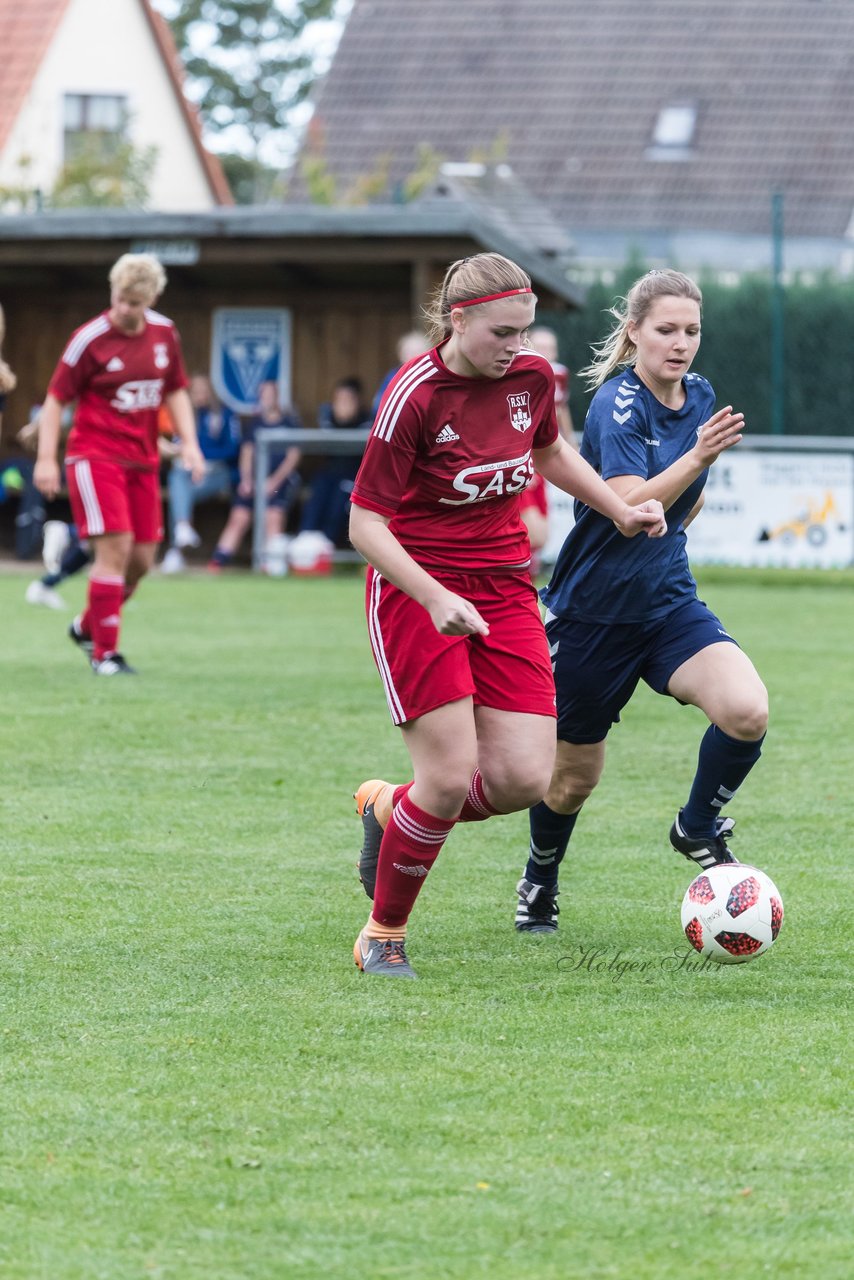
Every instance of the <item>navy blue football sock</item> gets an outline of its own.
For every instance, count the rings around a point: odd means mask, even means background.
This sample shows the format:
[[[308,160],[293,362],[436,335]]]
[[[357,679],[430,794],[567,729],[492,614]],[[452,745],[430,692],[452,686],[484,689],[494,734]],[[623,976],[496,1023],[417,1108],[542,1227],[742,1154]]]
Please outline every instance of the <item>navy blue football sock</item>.
[[[72,542],[63,554],[60,563],[60,571],[61,579],[67,578],[78,572],[88,564],[92,558],[90,550],[76,541]]]
[[[41,579],[42,584],[51,588],[55,587],[64,580],[76,573],[88,564],[91,558],[91,553],[78,542],[73,541],[64,552],[61,558],[59,570],[55,573],[47,573]]]
[[[531,884],[555,888],[558,882],[558,871],[580,811],[572,814],[561,814],[551,810],[543,801],[529,809],[529,816],[531,837],[529,857],[524,875]]]
[[[733,796],[759,758],[764,737],[750,741],[734,739],[712,723],[701,741],[697,769],[688,800],[681,812],[680,823],[685,835],[697,840],[714,834],[716,820],[721,814],[722,808]]]

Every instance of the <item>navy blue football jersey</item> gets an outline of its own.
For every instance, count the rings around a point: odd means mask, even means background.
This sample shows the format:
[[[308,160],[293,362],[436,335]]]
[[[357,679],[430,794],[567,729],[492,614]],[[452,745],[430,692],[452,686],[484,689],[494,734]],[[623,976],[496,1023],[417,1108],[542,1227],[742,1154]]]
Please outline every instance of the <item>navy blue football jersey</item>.
[[[696,585],[689,568],[683,522],[698,500],[708,477],[708,468],[683,492],[667,512],[667,534],[656,540],[641,534],[629,539],[621,535],[612,522],[577,500],[575,507],[576,523],[567,537],[542,598],[553,614],[591,622],[641,622],[663,617],[677,605],[696,594]],[[669,409],[628,369],[606,382],[593,397],[585,422],[581,453],[605,480],[624,474],[649,479],[666,470],[695,444],[699,429],[714,412],[715,393],[706,378],[689,372],[683,379],[686,398],[682,409]]]

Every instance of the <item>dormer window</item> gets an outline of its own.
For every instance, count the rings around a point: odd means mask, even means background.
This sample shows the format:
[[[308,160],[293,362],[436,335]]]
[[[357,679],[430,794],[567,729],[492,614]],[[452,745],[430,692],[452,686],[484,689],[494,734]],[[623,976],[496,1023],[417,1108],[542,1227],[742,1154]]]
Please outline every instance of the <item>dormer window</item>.
[[[668,103],[660,109],[653,128],[651,143],[646,152],[647,159],[658,160],[683,160],[691,157],[697,118],[697,108],[695,103]]]

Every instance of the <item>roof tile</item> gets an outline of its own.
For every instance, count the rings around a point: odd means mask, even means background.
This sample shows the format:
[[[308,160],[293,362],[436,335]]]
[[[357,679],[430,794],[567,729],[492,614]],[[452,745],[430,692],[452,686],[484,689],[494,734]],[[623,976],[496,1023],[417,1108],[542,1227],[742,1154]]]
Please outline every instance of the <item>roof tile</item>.
[[[854,210],[854,4],[849,0],[646,0],[517,0],[356,0],[331,68],[317,95],[313,138],[322,137],[327,164],[344,189],[391,157],[388,195],[415,169],[419,144],[428,142],[445,160],[464,161],[480,150],[507,160],[515,173],[569,230],[649,227],[759,232],[769,230],[771,192],[785,190],[788,234],[842,236]],[[657,160],[650,151],[652,129],[661,107],[680,100],[697,103],[695,143],[684,160]],[[294,199],[306,195],[298,174],[291,183]]]
[[[2,75],[0,79],[0,149],[4,145],[43,57],[70,0],[27,0],[26,5],[20,0],[0,0],[0,56],[2,60]]]
[[[0,80],[0,151],[4,146],[57,29],[71,0],[0,0],[0,57],[2,61]],[[184,118],[214,197],[221,204],[231,204],[233,199],[219,160],[204,147],[198,115],[183,93],[183,68],[168,25],[163,17],[153,9],[149,0],[138,0],[147,19],[172,83],[178,106]]]

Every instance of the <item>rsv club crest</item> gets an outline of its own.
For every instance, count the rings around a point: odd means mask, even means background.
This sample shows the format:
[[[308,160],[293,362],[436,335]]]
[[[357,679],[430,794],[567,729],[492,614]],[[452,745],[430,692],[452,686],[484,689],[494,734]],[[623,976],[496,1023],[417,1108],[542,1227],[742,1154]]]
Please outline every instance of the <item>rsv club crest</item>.
[[[507,400],[509,409],[511,425],[520,432],[526,432],[532,425],[532,420],[530,404],[530,394],[527,390],[508,395]]]

